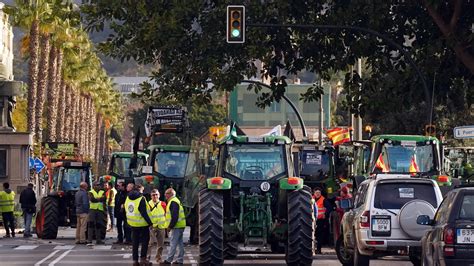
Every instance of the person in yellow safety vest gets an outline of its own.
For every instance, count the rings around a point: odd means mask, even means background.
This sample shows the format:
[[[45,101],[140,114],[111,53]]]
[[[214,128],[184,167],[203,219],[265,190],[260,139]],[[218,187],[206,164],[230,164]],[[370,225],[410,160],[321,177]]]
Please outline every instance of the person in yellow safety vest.
[[[317,254],[321,254],[321,250],[323,242],[327,241],[329,237],[329,226],[328,219],[331,208],[330,204],[321,193],[322,192],[321,188],[315,188],[313,195],[314,200],[317,206],[316,227],[316,232],[315,230],[317,243],[316,252]]]
[[[107,211],[110,221],[110,228],[107,229],[107,232],[113,231],[115,218],[114,213],[115,201],[115,197],[117,194],[117,192],[112,181],[110,181],[106,183],[106,195]]]
[[[105,214],[106,206],[106,199],[104,190],[101,188],[101,184],[98,182],[93,182],[93,189],[89,193],[89,200],[90,204],[88,218],[88,245],[92,245],[93,235],[95,231],[96,244],[105,244],[102,240],[102,234],[105,230],[106,212]]]
[[[150,237],[150,232],[149,227],[153,225],[153,224],[150,218],[151,214],[149,205],[141,192],[143,185],[137,184],[133,190],[129,192],[124,206],[127,222],[132,230],[132,252],[133,264],[134,266],[143,265],[151,265],[147,258],[148,245]],[[138,261],[138,250],[141,243],[140,264]]]
[[[15,193],[9,188],[10,186],[8,182],[4,182],[3,185],[4,191],[0,191],[0,210],[2,214],[3,223],[6,231],[6,235],[4,237],[8,238],[11,237],[15,237],[15,229],[14,210],[15,202],[14,204]],[[10,229],[11,231],[11,236],[10,233]]]
[[[175,263],[183,264],[184,256],[184,250],[183,235],[186,225],[184,209],[180,201],[176,196],[176,191],[172,188],[168,188],[165,192],[165,196],[167,200],[167,207],[165,216],[166,218],[166,226],[168,230],[171,230],[170,239],[170,248],[166,260],[162,263],[167,264],[172,263],[177,247],[179,250]]]
[[[155,258],[157,263],[161,263],[162,253],[164,248],[164,244],[166,225],[166,220],[165,216],[166,208],[166,203],[159,200],[160,194],[156,188],[151,191],[151,199],[148,203],[151,213],[151,220],[153,224],[150,228],[150,237],[151,239],[148,248],[148,253],[147,257],[149,258],[151,254],[151,248],[156,242],[157,248],[157,252]]]

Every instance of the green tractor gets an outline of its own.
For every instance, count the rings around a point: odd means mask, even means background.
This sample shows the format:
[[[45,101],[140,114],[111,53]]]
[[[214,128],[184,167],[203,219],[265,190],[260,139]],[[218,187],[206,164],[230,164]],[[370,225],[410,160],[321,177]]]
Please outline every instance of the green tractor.
[[[253,137],[232,133],[218,143],[219,152],[216,175],[205,180],[205,187],[199,191],[199,256],[201,264],[212,265],[222,265],[225,259],[231,259],[237,257],[239,244],[249,247],[254,246],[270,248],[272,252],[285,253],[287,265],[311,265],[313,253],[314,219],[310,188],[303,184],[303,179],[294,176],[293,164],[291,158],[291,139],[281,136]]]
[[[401,175],[405,175],[413,177],[426,178],[431,178],[437,181],[444,195],[455,186],[460,185],[459,178],[453,178],[444,174],[442,165],[443,159],[442,145],[438,139],[430,136],[408,135],[379,135],[372,138],[372,149],[370,162],[368,170],[369,174]]]
[[[102,182],[106,182],[110,181],[114,182],[123,182],[126,184],[135,182],[134,178],[138,176],[138,170],[142,168],[147,162],[148,154],[141,152],[137,152],[137,169],[130,169],[130,167],[133,155],[133,152],[115,152],[112,153],[108,171],[108,174],[101,176],[99,180]]]
[[[474,147],[446,147],[445,149],[446,167],[447,171],[451,174],[451,176],[459,178],[462,181],[460,182],[469,184],[474,182]]]

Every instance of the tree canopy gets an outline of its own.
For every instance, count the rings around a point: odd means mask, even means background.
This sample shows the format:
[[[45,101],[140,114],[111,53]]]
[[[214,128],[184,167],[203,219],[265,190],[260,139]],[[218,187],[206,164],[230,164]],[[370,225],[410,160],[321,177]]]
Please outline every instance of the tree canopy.
[[[471,107],[474,102],[474,45],[474,16],[467,10],[474,10],[474,0],[443,1],[439,0],[411,1],[347,1],[343,0],[325,1],[241,1],[246,7],[246,42],[242,44],[226,44],[226,7],[231,1],[123,1],[87,0],[82,7],[86,29],[100,31],[107,25],[114,31],[98,48],[107,55],[125,60],[132,59],[144,64],[151,63],[160,65],[160,69],[151,75],[156,85],[146,87],[142,97],[185,100],[192,96],[209,101],[213,90],[231,90],[242,80],[253,77],[269,79],[273,92],[269,94],[259,94],[259,103],[263,105],[280,100],[286,86],[287,77],[305,70],[315,72],[328,81],[332,72],[345,71],[351,73],[345,80],[344,86],[346,93],[357,96],[347,99],[354,105],[354,99],[360,97],[362,105],[357,112],[381,131],[394,132],[419,133],[430,114],[431,89],[434,88],[434,119],[439,127],[446,130],[456,125],[472,121]],[[256,27],[251,24],[300,24],[353,26],[371,29],[383,34],[403,47],[401,52],[379,38],[349,30],[338,30],[284,27]],[[349,71],[358,58],[364,58],[366,71],[359,80]],[[409,64],[404,52],[408,53],[419,67],[429,86],[429,91],[424,90],[420,78]],[[314,87],[301,97],[309,100],[318,99],[322,91]],[[208,88],[208,80],[213,82],[212,90]],[[253,86],[257,93],[261,88]]]

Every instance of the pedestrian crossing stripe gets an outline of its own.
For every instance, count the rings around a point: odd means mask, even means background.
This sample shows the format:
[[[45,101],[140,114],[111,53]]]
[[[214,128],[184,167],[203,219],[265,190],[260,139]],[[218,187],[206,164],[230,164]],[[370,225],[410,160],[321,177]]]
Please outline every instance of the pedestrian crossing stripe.
[[[32,250],[38,247],[40,245],[21,245],[19,246],[14,248],[14,250]]]
[[[70,250],[74,248],[76,246],[72,245],[63,245],[59,246],[55,246],[54,249],[55,250]]]

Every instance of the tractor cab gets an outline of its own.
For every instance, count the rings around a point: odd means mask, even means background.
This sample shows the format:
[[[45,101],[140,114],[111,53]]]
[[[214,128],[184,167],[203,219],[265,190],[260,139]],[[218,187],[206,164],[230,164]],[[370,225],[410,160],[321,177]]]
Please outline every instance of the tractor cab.
[[[91,169],[90,163],[78,162],[61,162],[57,163],[53,163],[53,182],[51,188],[51,192],[75,192],[79,190],[81,182],[85,182],[90,186],[92,184]]]
[[[446,171],[450,173],[452,176],[460,179],[462,183],[467,183],[469,184],[474,182],[474,147],[445,147],[445,158],[446,160],[445,165]]]
[[[101,177],[101,181],[111,181],[125,182],[125,184],[132,183],[134,182],[134,177],[139,176],[139,171],[146,163],[148,158],[148,154],[141,152],[137,152],[137,159],[136,168],[132,169],[130,168],[133,157],[133,152],[114,152],[111,157],[109,166],[108,175]]]
[[[441,163],[443,160],[441,143],[437,138],[428,136],[404,135],[381,135],[372,137],[372,146],[371,157],[369,167],[369,172],[372,177],[378,174],[391,175],[404,175],[421,178],[431,178],[435,180],[444,192],[448,191],[451,187],[458,184],[459,180],[446,175],[442,173],[443,168]]]

